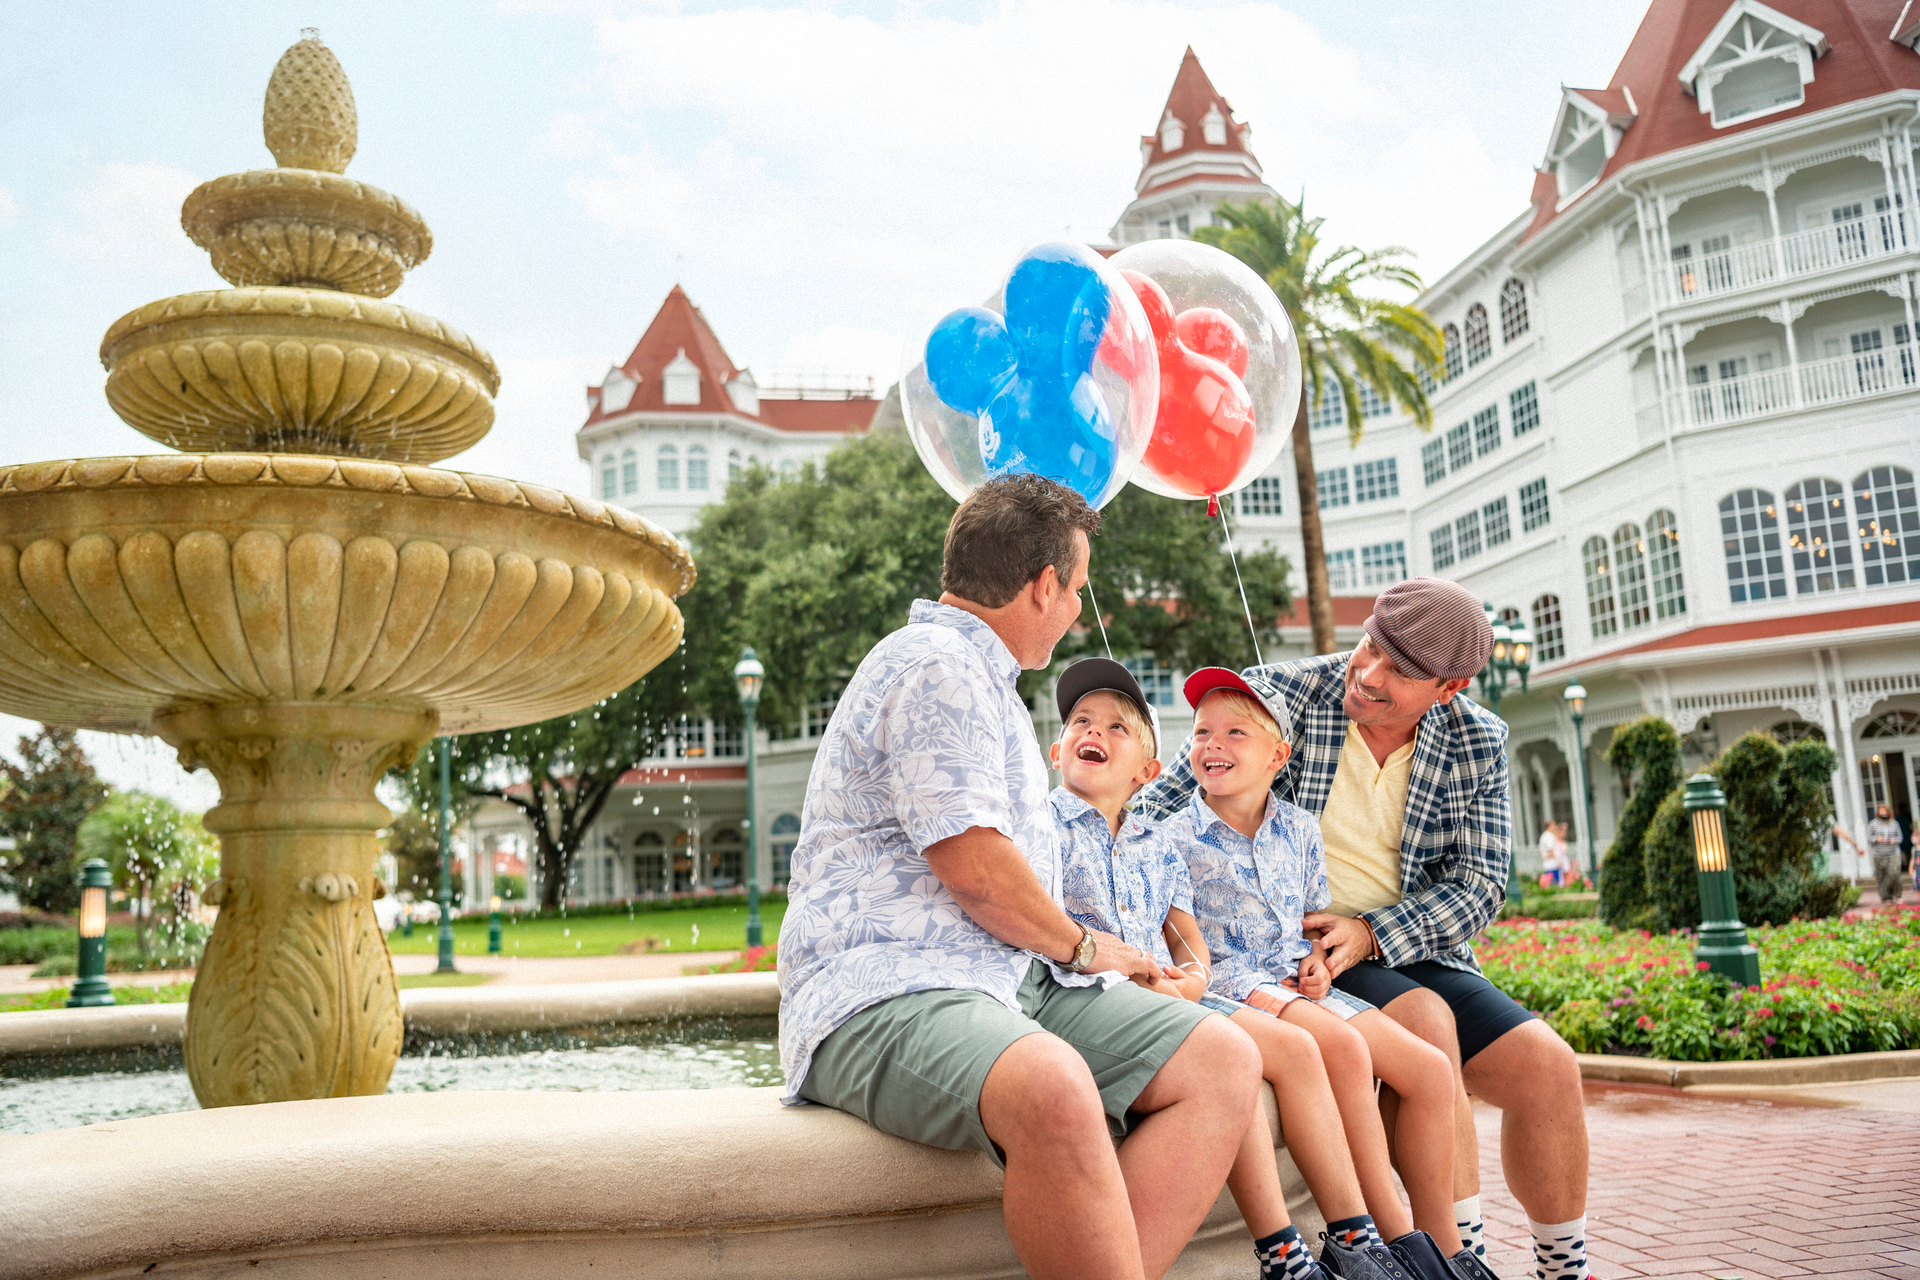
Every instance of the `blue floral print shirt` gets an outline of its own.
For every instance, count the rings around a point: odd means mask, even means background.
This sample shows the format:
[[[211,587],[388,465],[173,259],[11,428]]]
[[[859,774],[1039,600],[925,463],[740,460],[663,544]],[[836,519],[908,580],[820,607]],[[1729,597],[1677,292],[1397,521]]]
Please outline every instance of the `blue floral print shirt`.
[[[1315,817],[1298,807],[1269,794],[1266,815],[1255,839],[1249,839],[1217,816],[1197,788],[1186,805],[1163,823],[1167,839],[1184,854],[1190,877],[1194,913],[1212,956],[1211,992],[1242,1002],[1259,985],[1297,976],[1299,963],[1312,949],[1301,928],[1304,913],[1325,909],[1330,901],[1321,835]]]
[[[1192,897],[1186,862],[1158,826],[1129,813],[1114,836],[1104,813],[1064,787],[1057,787],[1050,798],[1060,850],[1065,910],[1083,926],[1112,933],[1167,966],[1174,963],[1161,930],[1170,909],[1192,912]]]
[[[1045,768],[1028,709],[1015,690],[1020,665],[990,627],[966,611],[921,599],[913,604],[908,625],[881,640],[863,661],[843,693],[821,740],[803,803],[801,836],[792,853],[788,906],[779,937],[781,1055],[788,1085],[782,1101],[797,1103],[813,1054],[825,1037],[862,1009],[912,992],[940,989],[977,990],[1018,1011],[1017,994],[1034,960],[1048,959],[1006,944],[973,922],[932,872],[924,850],[976,826],[998,830],[1014,841],[1053,900],[1061,900],[1061,876]],[[1063,986],[1090,986],[1106,979],[1076,974],[1046,960]]]

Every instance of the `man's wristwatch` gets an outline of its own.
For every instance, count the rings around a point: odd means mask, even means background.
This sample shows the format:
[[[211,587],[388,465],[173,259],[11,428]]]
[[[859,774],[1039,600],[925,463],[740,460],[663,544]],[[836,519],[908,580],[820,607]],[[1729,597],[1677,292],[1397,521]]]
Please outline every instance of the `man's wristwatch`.
[[[1081,937],[1074,949],[1067,965],[1070,971],[1077,974],[1086,972],[1095,959],[1097,951],[1097,941],[1092,931],[1085,926],[1081,925],[1082,932]]]

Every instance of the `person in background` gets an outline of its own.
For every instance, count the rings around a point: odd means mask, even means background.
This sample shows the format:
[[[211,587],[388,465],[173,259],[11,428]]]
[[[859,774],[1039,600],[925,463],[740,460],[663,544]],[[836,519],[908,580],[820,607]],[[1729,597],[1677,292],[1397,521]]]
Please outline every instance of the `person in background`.
[[[1541,866],[1541,884],[1548,887],[1562,887],[1566,884],[1570,864],[1565,824],[1551,820],[1544,826],[1539,843]]]
[[[1868,823],[1866,833],[1877,891],[1884,906],[1895,906],[1902,900],[1902,849],[1904,832],[1893,818],[1890,806],[1884,803],[1877,806],[1874,818]]]

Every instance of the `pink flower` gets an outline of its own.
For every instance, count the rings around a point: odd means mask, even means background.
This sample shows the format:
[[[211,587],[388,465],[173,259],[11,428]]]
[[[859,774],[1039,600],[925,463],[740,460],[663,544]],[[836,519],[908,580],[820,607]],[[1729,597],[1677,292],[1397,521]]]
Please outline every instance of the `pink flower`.
[[[1648,1015],[1641,1015],[1636,1021],[1636,1026],[1641,1030],[1651,1030],[1654,1026],[1653,1020]]]
[[[1766,1046],[1772,1047],[1776,1043],[1776,1039],[1770,1035],[1762,1037]]]
[[[1842,1005],[1836,1002],[1828,1002],[1828,1006],[1831,1011],[1838,1013],[1843,1012]]]
[[[1696,971],[1701,972],[1708,971],[1711,967],[1709,962],[1703,961],[1698,961],[1695,965]]]
[[[1754,1010],[1754,1016],[1762,1018],[1771,1018],[1775,1012],[1772,1008],[1765,1007]]]

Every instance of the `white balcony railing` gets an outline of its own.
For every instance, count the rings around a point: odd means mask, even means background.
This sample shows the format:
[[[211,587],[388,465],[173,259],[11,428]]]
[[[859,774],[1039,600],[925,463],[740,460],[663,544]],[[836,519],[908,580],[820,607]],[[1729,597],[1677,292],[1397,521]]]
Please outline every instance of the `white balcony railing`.
[[[1859,219],[1816,228],[1671,263],[1667,282],[1669,303],[1676,304],[1746,288],[1776,279],[1803,276],[1904,251],[1911,241],[1904,214],[1879,213]]]
[[[1916,388],[1916,346],[1908,344],[1690,386],[1681,397],[1668,397],[1669,412],[1676,414],[1676,426],[1686,423],[1696,426],[1722,424],[1801,407],[1815,407]]]

